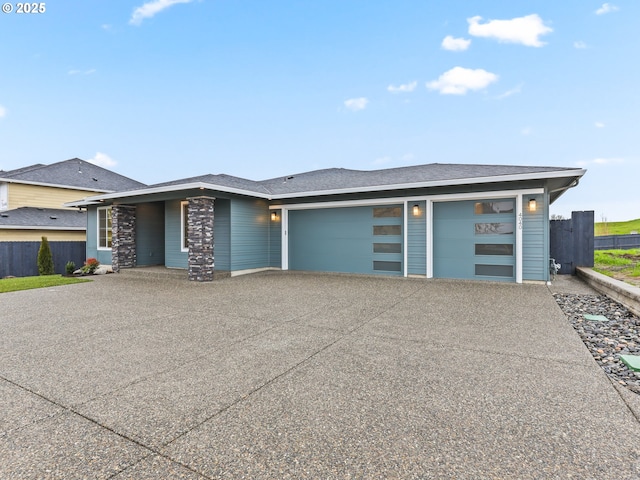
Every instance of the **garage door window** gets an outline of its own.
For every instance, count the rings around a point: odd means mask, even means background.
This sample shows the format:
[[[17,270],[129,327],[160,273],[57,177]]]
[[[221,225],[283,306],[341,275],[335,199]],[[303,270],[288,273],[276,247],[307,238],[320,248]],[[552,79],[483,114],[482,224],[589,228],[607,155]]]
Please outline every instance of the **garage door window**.
[[[401,227],[400,225],[374,225],[373,228],[373,235],[393,235],[398,236],[402,234]]]
[[[401,253],[401,243],[373,243],[373,253]]]
[[[504,201],[492,201],[476,202],[474,210],[476,215],[497,214],[514,213],[514,200],[506,200]]]
[[[475,223],[475,235],[512,235],[514,232],[514,224],[511,222],[496,222],[492,223]]]
[[[509,256],[513,256],[514,248],[513,244],[475,244],[475,255],[490,255]]]
[[[373,209],[373,216],[374,218],[397,217],[401,217],[402,213],[402,207],[377,207]]]
[[[504,277],[513,277],[513,265],[499,265],[479,264],[475,264],[475,274],[479,276]]]

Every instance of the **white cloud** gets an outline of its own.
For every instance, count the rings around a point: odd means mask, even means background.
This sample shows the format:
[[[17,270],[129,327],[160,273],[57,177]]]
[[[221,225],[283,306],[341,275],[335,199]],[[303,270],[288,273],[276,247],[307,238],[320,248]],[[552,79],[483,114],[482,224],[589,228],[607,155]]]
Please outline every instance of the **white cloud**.
[[[4,106],[0,105],[0,118],[2,118],[6,116],[7,112],[6,108]]]
[[[619,10],[619,7],[609,3],[604,3],[601,7],[596,10],[595,13],[597,15],[601,15],[614,12]]]
[[[482,69],[469,69],[457,66],[444,73],[436,80],[427,83],[426,87],[431,90],[436,90],[443,94],[465,95],[469,90],[474,91],[484,89],[490,84],[498,80],[498,75]]]
[[[370,100],[364,97],[360,97],[346,100],[344,104],[349,110],[354,111],[359,111],[365,109]]]
[[[441,44],[441,47],[446,50],[453,51],[464,51],[468,49],[471,43],[470,39],[459,38],[455,38],[451,35],[447,35],[443,40]]]
[[[144,19],[151,18],[160,12],[170,7],[175,4],[190,3],[194,0],[152,0],[135,9],[129,21],[129,24],[134,25],[140,25]]]
[[[587,48],[587,44],[585,42],[581,41],[575,41],[573,44],[574,48],[579,49],[585,49]]]
[[[597,158],[590,160],[585,160],[576,162],[578,166],[585,167],[589,165],[612,165],[624,163],[626,161],[622,158],[618,158],[614,157],[609,158],[605,158],[599,157],[601,158]]]
[[[117,162],[110,157],[106,154],[100,152],[96,152],[96,155],[92,158],[88,160],[88,162],[104,168],[111,168],[117,165]]]
[[[482,17],[478,16],[468,18],[469,27],[468,31],[470,35],[480,37],[493,38],[503,43],[515,43],[533,47],[542,47],[545,43],[538,38],[554,31],[544,24],[541,18],[536,13],[522,17],[515,18],[508,20],[490,20],[486,23],[482,24],[479,23]]]
[[[520,133],[525,136],[528,136],[532,134],[533,133],[533,129],[530,127],[525,127],[523,128],[522,128]]]
[[[503,99],[519,93],[523,90],[522,89],[523,84],[521,84],[497,96],[496,99]]]
[[[594,123],[594,126],[597,128],[604,128],[605,126],[606,125],[602,122],[601,122],[598,121]]]
[[[388,91],[395,94],[396,93],[403,93],[410,92],[414,91],[417,85],[417,81],[415,81],[405,84],[397,85],[399,86],[389,85],[387,88]]]

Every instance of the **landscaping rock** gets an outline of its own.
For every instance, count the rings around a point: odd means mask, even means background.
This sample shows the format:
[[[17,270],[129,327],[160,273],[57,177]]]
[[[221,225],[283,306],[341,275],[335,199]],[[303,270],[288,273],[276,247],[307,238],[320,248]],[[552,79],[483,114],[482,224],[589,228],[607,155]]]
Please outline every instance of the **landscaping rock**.
[[[596,361],[613,381],[640,395],[640,376],[620,360],[621,355],[640,355],[640,318],[631,313],[627,308],[605,296],[599,295],[553,294],[556,301]],[[585,315],[604,315],[610,321],[590,321],[585,319]]]

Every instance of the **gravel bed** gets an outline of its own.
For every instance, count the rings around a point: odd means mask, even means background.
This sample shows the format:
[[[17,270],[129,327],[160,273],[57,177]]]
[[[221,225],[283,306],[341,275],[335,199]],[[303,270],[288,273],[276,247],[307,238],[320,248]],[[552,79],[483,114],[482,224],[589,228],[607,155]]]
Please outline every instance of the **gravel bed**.
[[[640,395],[640,372],[635,372],[631,370],[619,359],[620,355],[640,355],[640,319],[632,314],[627,308],[605,296],[597,295],[554,294],[555,299],[597,362],[610,378],[634,392]],[[589,321],[583,317],[588,314],[595,315],[602,315],[608,318],[608,322]]]

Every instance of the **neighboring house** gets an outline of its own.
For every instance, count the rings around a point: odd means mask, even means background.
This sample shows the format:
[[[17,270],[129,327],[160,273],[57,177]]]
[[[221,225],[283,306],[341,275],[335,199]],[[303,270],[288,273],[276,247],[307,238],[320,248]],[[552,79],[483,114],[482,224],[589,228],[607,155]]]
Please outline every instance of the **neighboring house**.
[[[63,205],[80,197],[138,188],[145,185],[141,183],[80,159],[75,158],[47,165],[38,164],[10,171],[0,171],[0,241],[40,241],[42,236],[46,236],[51,241],[84,241],[86,237],[86,217],[85,213]]]
[[[489,165],[428,164],[373,171],[328,169],[259,181],[253,181],[226,175],[208,175],[88,197],[67,205],[88,208],[87,256],[96,257],[103,263],[112,263],[115,270],[139,266],[154,265],[186,269],[189,280],[211,281],[215,272],[238,274],[273,268],[289,270],[493,280],[520,283],[526,281],[549,281],[549,205],[568,189],[576,185],[586,170],[571,168]]]

